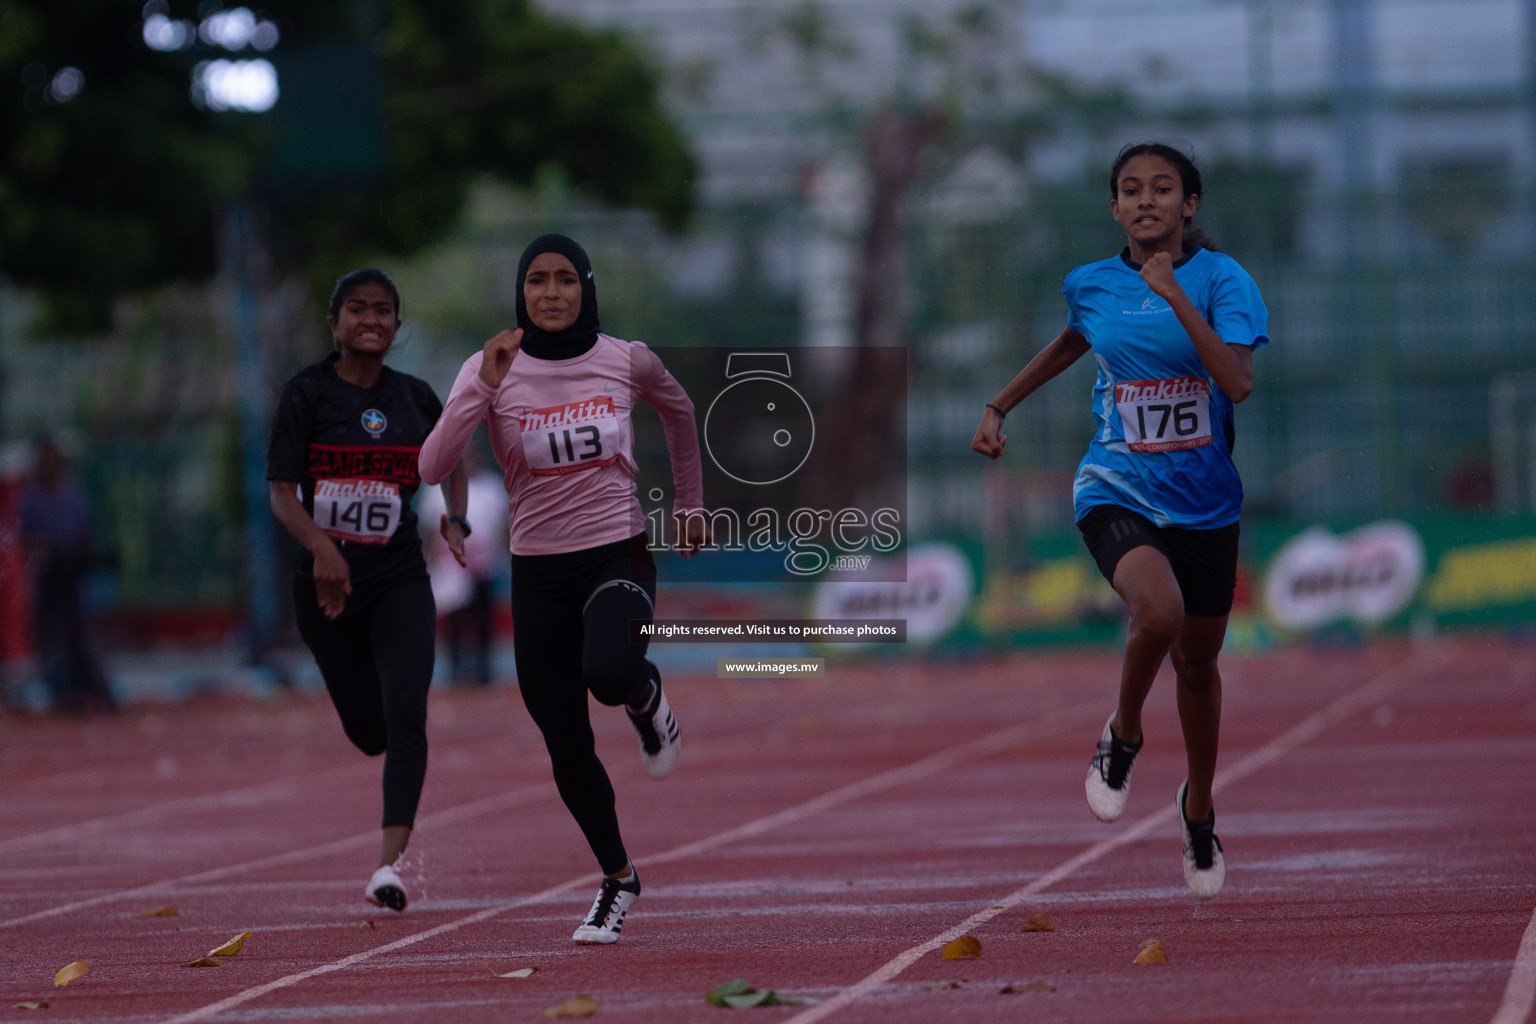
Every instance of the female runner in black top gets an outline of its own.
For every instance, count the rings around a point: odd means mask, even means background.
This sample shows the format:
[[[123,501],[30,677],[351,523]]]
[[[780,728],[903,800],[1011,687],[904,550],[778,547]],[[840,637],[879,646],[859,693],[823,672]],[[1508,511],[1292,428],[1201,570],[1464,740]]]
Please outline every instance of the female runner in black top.
[[[382,848],[379,863],[365,890],[365,899],[401,911],[408,901],[398,864],[409,840],[425,774],[427,696],[433,669],[436,613],[411,501],[421,482],[416,464],[421,445],[443,409],[427,383],[383,365],[400,325],[398,291],[386,274],[370,267],[341,277],[330,299],[329,322],[338,352],[298,373],[283,386],[274,422],[268,464],[271,507],[278,520],[302,546],[292,586],[299,633],[314,655],[348,738],[367,755],[384,754]],[[468,477],[460,464],[442,484],[447,510],[439,526],[452,552],[462,564]]]

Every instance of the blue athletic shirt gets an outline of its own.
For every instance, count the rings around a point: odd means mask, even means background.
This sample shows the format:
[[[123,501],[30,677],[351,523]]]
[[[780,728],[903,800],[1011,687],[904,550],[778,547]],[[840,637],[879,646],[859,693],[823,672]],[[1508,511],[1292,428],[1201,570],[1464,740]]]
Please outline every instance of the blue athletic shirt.
[[[1170,305],[1145,285],[1127,250],[1114,257],[1078,267],[1066,276],[1062,290],[1069,308],[1068,326],[1090,341],[1099,371],[1092,398],[1097,430],[1074,481],[1074,513],[1079,520],[1095,505],[1116,505],[1140,513],[1159,526],[1214,530],[1238,520],[1244,491],[1231,455],[1235,436],[1233,403],[1214,381]],[[1236,261],[1221,253],[1198,248],[1173,265],[1177,281],[1224,343],[1255,346],[1267,343],[1267,311],[1254,280]]]

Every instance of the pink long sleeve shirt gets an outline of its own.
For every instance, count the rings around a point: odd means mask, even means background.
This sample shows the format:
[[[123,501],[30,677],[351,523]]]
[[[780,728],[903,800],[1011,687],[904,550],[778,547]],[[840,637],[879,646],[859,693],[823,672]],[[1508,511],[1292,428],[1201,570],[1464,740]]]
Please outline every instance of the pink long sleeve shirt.
[[[422,446],[418,466],[423,481],[434,485],[449,476],[481,422],[486,423],[496,459],[504,470],[511,552],[518,555],[558,554],[625,540],[645,530],[645,521],[636,491],[631,412],[640,399],[656,409],[662,422],[673,470],[675,511],[702,507],[702,469],[692,401],[648,346],[600,334],[591,351],[567,360],[541,360],[519,353],[499,388],[491,388],[478,377],[483,355],[477,351],[462,365],[442,415]]]

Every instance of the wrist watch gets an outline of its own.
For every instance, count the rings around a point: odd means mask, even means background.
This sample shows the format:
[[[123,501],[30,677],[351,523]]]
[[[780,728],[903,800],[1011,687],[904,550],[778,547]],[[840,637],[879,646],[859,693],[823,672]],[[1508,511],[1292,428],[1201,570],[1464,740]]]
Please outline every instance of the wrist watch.
[[[461,527],[464,537],[467,538],[471,535],[472,529],[469,522],[465,516],[459,515],[449,515],[448,522],[457,524]]]

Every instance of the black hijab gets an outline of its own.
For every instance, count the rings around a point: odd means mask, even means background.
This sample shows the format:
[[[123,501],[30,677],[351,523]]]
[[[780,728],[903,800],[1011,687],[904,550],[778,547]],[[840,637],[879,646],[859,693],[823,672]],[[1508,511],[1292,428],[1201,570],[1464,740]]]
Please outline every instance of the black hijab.
[[[515,309],[516,323],[523,331],[520,350],[535,358],[551,360],[568,359],[584,354],[595,345],[600,326],[597,311],[595,288],[590,260],[580,245],[568,237],[558,234],[546,234],[532,241],[523,252],[518,265],[515,292]],[[524,283],[530,265],[535,258],[545,253],[556,253],[568,259],[576,272],[582,288],[581,306],[576,320],[572,325],[558,332],[548,332],[536,326],[528,315],[524,295]]]

